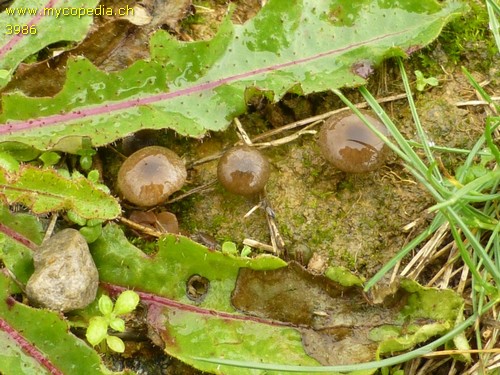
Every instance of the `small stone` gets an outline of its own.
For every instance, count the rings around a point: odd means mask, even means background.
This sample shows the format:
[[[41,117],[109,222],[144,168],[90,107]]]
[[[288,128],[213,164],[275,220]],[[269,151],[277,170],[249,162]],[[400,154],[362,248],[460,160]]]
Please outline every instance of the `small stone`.
[[[28,281],[26,288],[26,292],[30,301],[35,304],[57,311],[69,311],[84,308],[95,299],[99,282],[98,272],[84,237],[76,229],[64,229],[42,244],[34,253],[34,261],[35,271]]]

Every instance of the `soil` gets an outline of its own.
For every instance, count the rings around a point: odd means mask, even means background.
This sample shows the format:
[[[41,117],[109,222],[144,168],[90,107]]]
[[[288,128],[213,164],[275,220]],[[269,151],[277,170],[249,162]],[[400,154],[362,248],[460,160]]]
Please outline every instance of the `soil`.
[[[279,231],[285,243],[285,256],[289,259],[300,259],[305,265],[313,253],[318,253],[328,260],[328,264],[343,266],[365,278],[372,276],[409,241],[426,227],[433,216],[426,211],[435,202],[405,168],[401,160],[393,154],[384,166],[375,172],[363,174],[348,174],[335,169],[321,156],[316,136],[306,135],[293,142],[263,150],[272,164],[272,173],[267,188],[267,201],[274,211]],[[444,74],[438,77],[441,85],[416,94],[416,105],[423,125],[430,139],[437,145],[469,149],[482,133],[486,112],[484,107],[458,107],[457,102],[476,98],[470,84],[457,66],[447,66]],[[188,233],[206,232],[219,242],[230,241],[240,244],[248,238],[270,245],[270,234],[264,210],[260,209],[244,219],[244,215],[260,201],[232,195],[217,184],[213,188],[171,207],[179,217],[181,227]],[[261,101],[250,107],[248,113],[240,118],[244,128],[253,137],[269,129],[342,107],[338,99],[332,93],[317,93],[304,97],[288,95],[276,104]],[[199,142],[191,141],[184,154],[191,163],[232,146],[237,139],[233,124],[225,133],[210,134]],[[405,93],[393,62],[388,61],[378,70],[369,83],[370,90],[378,98]],[[407,139],[417,139],[415,128],[407,101],[403,99],[390,102],[383,107]],[[213,37],[214,25],[221,19],[221,5],[216,1],[203,5],[216,11],[203,13],[204,23],[192,28],[193,39]],[[191,168],[191,188],[212,182],[216,175],[217,160]],[[440,156],[444,170],[452,176],[465,157],[442,152]],[[260,3],[256,1],[240,6],[237,2],[233,22],[241,22],[254,14]],[[497,71],[472,73],[478,81],[490,80],[487,86],[493,93],[498,86]],[[418,68],[419,59],[413,58],[406,63],[408,73]],[[346,90],[353,101],[360,101],[355,90]],[[410,223],[417,223],[409,230],[403,229]],[[284,132],[280,137],[292,134]]]

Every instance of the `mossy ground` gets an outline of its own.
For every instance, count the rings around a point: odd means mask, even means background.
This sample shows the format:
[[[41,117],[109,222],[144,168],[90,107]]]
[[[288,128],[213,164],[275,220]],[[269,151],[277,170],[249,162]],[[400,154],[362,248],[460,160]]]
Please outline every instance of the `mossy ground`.
[[[405,169],[400,160],[393,155],[383,167],[373,173],[352,175],[336,170],[322,158],[314,136],[307,135],[293,142],[264,150],[272,165],[272,176],[267,187],[267,198],[275,212],[279,230],[285,242],[288,256],[292,259],[296,252],[317,252],[325,256],[330,264],[344,266],[364,277],[371,276],[427,225],[432,217],[426,210],[435,202]],[[484,8],[473,2],[475,15],[467,15],[450,24],[435,43],[448,58],[443,60],[434,60],[435,49],[429,47],[405,62],[410,77],[416,69],[423,70],[425,75],[434,74],[439,80],[439,86],[416,94],[417,109],[427,134],[436,145],[469,149],[483,132],[485,110],[481,107],[458,107],[457,102],[476,98],[473,90],[460,69],[461,64],[468,66],[479,81],[489,80],[488,89],[493,93],[498,87],[497,56],[493,54],[490,35],[481,31],[487,27]],[[221,242],[227,240],[240,243],[247,238],[270,244],[270,234],[263,210],[258,210],[248,218],[242,217],[259,201],[236,196],[224,191],[219,184],[215,188],[189,200],[180,214],[181,225],[189,232],[206,232]],[[340,102],[330,93],[318,93],[307,97],[287,96],[278,104],[262,104],[241,118],[244,127],[252,136],[270,128],[338,108]],[[393,63],[389,61],[376,72],[369,85],[371,91],[379,98],[404,92],[401,81]],[[235,141],[234,128],[192,145],[189,156],[194,160],[228,147]],[[405,99],[386,103],[385,110],[408,139],[416,139],[416,131]],[[217,161],[196,166],[192,172],[192,186],[200,185],[215,178]],[[441,152],[440,156],[446,173],[452,175],[465,157]],[[217,21],[220,13],[205,13],[198,20],[206,25]],[[239,11],[237,19],[243,20],[254,12],[248,4]],[[472,34],[477,48],[470,52],[464,45],[465,40],[470,40]],[[481,51],[483,64],[477,64],[478,47]],[[403,228],[413,222],[417,223],[408,232]],[[216,1],[209,6],[221,9]],[[357,95],[354,90],[350,90],[354,101]]]

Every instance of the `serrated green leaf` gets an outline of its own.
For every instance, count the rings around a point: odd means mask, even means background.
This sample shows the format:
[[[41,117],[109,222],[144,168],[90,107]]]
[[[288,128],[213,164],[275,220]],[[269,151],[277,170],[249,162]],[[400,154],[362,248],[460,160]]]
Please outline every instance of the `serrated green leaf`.
[[[43,236],[43,229],[41,223],[32,215],[21,213],[11,213],[8,207],[0,205],[0,260],[13,274],[19,282],[26,283],[33,272],[34,268],[32,256],[32,251],[42,242]]]
[[[0,204],[0,222],[10,228],[22,235],[32,242],[37,245],[41,244],[44,235],[42,226],[40,222],[37,218],[30,214],[20,212],[16,213],[9,210],[9,207]]]
[[[25,165],[17,172],[9,172],[0,168],[0,196],[4,197],[9,204],[21,203],[28,207],[35,213],[44,213],[62,210],[72,210],[78,215],[86,219],[99,219],[108,220],[117,217],[120,213],[121,209],[116,199],[97,188],[88,180],[84,178],[65,178],[52,169],[41,169],[31,166]]]
[[[109,291],[114,293],[130,288],[137,290],[143,303],[149,306],[147,321],[150,327],[161,340],[166,352],[199,369],[217,374],[265,374],[265,371],[214,364],[201,359],[222,358],[246,362],[296,365],[300,372],[300,366],[319,366],[319,362],[333,364],[374,360],[378,353],[406,349],[451,329],[464,302],[453,291],[425,288],[405,280],[397,294],[406,304],[370,305],[365,301],[361,286],[344,287],[323,277],[312,275],[293,262],[287,266],[279,259],[271,257],[248,259],[211,251],[181,236],[169,235],[158,241],[158,252],[153,256],[147,256],[128,242],[122,231],[113,224],[103,228],[103,235],[90,247],[102,280]]]
[[[69,332],[69,326],[57,313],[46,310],[36,309],[22,304],[9,297],[10,284],[6,276],[0,272],[0,373],[7,375],[27,374],[32,375],[55,373],[62,374],[82,375],[110,373],[106,370],[101,370],[102,366],[99,355],[84,342]]]
[[[203,246],[181,236],[167,236],[159,241],[160,251],[153,257],[147,256],[141,251],[129,243],[119,228],[113,225],[108,225],[103,228],[102,236],[90,246],[93,258],[99,271],[100,281],[124,286],[128,289],[134,289],[152,292],[159,295],[192,304],[192,302],[186,295],[186,281],[192,275],[199,274],[202,269],[202,275],[210,280],[211,287],[223,294],[230,295],[234,285],[240,267],[248,267],[253,269],[270,270],[286,266],[286,262],[279,258],[268,255],[263,255],[256,258],[243,258],[225,255],[219,252],[210,252]],[[229,300],[221,300],[218,294],[214,293],[206,297],[200,305],[207,308],[216,308],[226,311],[235,311]],[[183,259],[189,259],[189,264],[184,264]]]
[[[199,136],[210,130],[223,130],[231,118],[246,111],[246,91],[263,90],[278,99],[288,91],[308,93],[347,86],[354,87],[365,83],[372,68],[388,57],[410,53],[430,43],[439,33],[447,21],[467,9],[461,2],[449,1],[441,5],[433,0],[385,1],[368,0],[353,6],[351,1],[303,0],[270,0],[257,16],[242,25],[232,25],[228,17],[213,40],[186,43],[177,41],[165,32],[159,31],[151,39],[151,61],[139,61],[124,71],[113,73],[101,72],[85,59],[69,61],[66,82],[62,91],[53,98],[28,98],[16,93],[4,96],[0,121],[0,142],[17,141],[45,150],[51,148],[75,153],[90,141],[93,147],[107,144],[143,128],[161,129],[171,128],[184,135]]]
[[[11,75],[17,67],[25,58],[51,44],[60,41],[78,41],[83,39],[93,22],[93,15],[77,16],[63,16],[60,12],[64,9],[69,10],[90,9],[96,6],[99,2],[98,0],[67,0],[63,2],[42,0],[32,0],[28,2],[23,0],[16,0],[5,10],[0,15],[0,68],[3,74],[0,78],[0,87],[4,86],[9,80]],[[21,33],[15,33],[17,27],[21,27]]]

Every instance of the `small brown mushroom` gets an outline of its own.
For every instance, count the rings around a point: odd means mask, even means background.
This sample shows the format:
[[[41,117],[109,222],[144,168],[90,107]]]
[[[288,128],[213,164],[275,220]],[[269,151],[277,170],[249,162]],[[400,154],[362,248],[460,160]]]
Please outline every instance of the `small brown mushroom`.
[[[258,150],[246,145],[234,147],[223,154],[219,161],[217,171],[218,179],[225,189],[235,194],[250,196],[261,192],[264,188],[270,176],[270,166],[266,157]]]
[[[163,203],[171,194],[179,190],[183,185],[186,179],[187,175],[186,169],[184,163],[180,157],[172,151],[166,148],[159,146],[150,146],[137,151],[127,158],[121,167],[118,173],[117,186],[122,197],[126,200],[138,206],[149,207]]]
[[[341,117],[333,116],[327,119],[325,123],[322,127],[319,134],[319,145],[324,157],[337,168],[345,172],[354,173],[360,173],[369,172],[375,170],[382,165],[386,158],[389,150],[388,146],[361,121],[357,115],[353,114],[348,114]],[[381,132],[385,135],[390,134],[384,124],[366,112],[363,112],[364,116]]]
[[[157,228],[164,232],[177,234],[181,232],[179,232],[179,226],[177,218],[173,213],[165,211],[160,211],[156,216],[156,222],[155,224]]]
[[[146,227],[150,228],[159,232],[168,233],[172,233],[179,234],[179,228],[178,221],[176,217],[173,213],[165,211],[154,212],[148,211],[136,211],[131,212],[129,216],[129,220]]]

